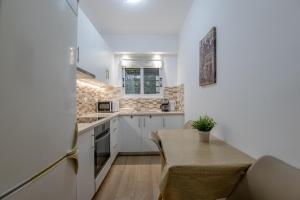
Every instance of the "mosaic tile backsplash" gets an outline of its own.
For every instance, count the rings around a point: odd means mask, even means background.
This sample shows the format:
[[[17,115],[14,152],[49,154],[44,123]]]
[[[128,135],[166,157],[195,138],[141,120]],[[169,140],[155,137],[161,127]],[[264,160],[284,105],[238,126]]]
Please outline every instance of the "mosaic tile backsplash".
[[[81,116],[85,114],[91,113],[95,113],[97,109],[96,106],[97,102],[100,101],[118,100],[120,103],[120,110],[140,110],[144,111],[153,110],[159,110],[163,98],[122,98],[122,88],[118,87],[114,87],[100,82],[95,80],[77,80],[77,116]],[[176,101],[176,111],[184,111],[184,89],[183,84],[176,87],[164,87],[164,98]]]

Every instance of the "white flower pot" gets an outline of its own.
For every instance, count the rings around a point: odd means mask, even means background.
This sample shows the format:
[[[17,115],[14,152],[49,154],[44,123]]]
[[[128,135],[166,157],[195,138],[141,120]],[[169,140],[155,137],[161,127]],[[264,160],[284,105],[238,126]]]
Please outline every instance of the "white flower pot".
[[[197,131],[199,132],[200,140],[200,141],[205,143],[209,143],[210,133],[210,131],[205,132],[203,131]]]

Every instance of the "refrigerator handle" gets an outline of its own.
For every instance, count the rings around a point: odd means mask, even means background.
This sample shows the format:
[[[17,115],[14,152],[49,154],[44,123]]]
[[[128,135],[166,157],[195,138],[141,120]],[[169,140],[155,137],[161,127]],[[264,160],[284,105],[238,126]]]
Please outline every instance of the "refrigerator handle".
[[[75,173],[78,174],[78,170],[79,166],[78,161],[78,155],[77,148],[75,148],[71,150],[67,155],[67,160],[68,158],[71,162],[72,161]]]
[[[78,125],[76,122],[75,125],[73,135],[72,147],[70,148],[74,149],[77,149],[78,141]]]

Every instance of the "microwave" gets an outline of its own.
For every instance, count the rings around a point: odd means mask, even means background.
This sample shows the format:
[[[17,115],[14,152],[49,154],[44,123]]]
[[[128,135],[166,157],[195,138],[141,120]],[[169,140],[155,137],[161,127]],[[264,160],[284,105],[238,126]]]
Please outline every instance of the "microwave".
[[[98,112],[118,112],[119,110],[119,102],[117,101],[101,101],[97,103]]]

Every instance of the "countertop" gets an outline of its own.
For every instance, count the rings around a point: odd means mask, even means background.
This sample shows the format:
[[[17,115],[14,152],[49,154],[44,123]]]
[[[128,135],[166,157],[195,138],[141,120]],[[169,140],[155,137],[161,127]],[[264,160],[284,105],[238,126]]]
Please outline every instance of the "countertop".
[[[120,116],[141,116],[148,115],[157,116],[164,115],[162,116],[171,115],[184,115],[184,112],[178,111],[167,112],[157,111],[140,111],[128,112],[120,111],[122,112],[108,113],[95,113],[87,114],[79,117],[105,117],[105,118],[92,123],[79,123],[78,126],[78,135],[80,135],[96,127],[97,126],[102,124],[110,120],[115,117]]]

